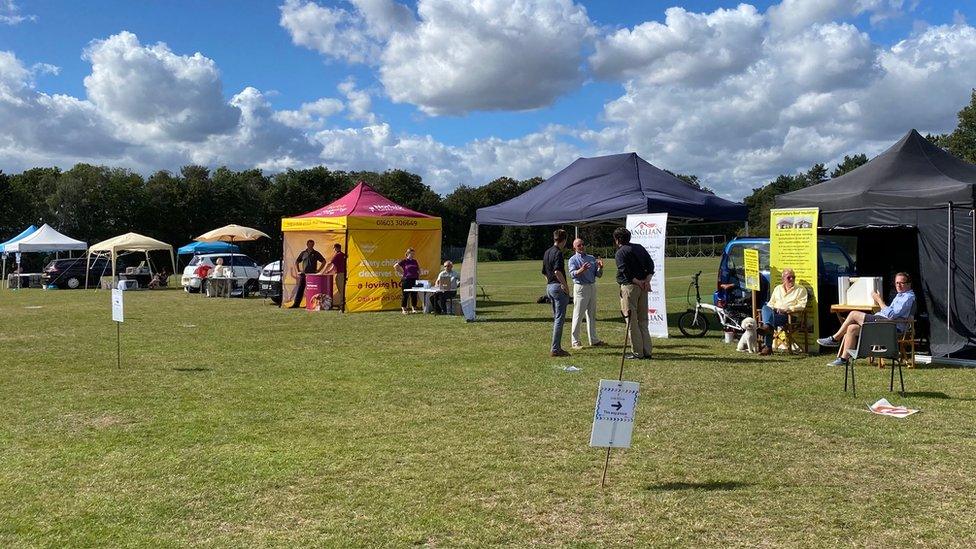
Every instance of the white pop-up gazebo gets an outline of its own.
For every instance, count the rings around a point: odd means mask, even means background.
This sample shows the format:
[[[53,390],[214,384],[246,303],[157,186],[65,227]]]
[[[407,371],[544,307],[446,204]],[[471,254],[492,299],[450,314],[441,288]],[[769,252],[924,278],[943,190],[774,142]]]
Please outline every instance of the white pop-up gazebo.
[[[79,250],[84,250],[88,247],[85,242],[73,239],[59,232],[49,225],[45,224],[28,236],[4,246],[4,253],[52,252]]]
[[[91,256],[105,255],[111,257],[113,282],[117,276],[117,257],[120,252],[141,252],[145,254],[148,263],[148,251],[168,250],[170,253],[173,272],[176,273],[176,264],[172,246],[161,241],[136,233],[130,232],[95,244],[88,248],[88,257],[87,262],[90,270]],[[88,282],[86,274],[86,287]]]

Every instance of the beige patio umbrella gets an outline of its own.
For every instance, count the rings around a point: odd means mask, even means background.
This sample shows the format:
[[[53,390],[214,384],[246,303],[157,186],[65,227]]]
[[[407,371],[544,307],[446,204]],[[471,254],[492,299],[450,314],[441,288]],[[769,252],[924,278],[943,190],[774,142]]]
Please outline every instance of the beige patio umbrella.
[[[270,236],[259,230],[244,226],[234,224],[230,224],[207,232],[195,238],[194,240],[204,242],[214,242],[219,241],[232,242],[253,241],[262,238],[270,238]],[[232,272],[235,264],[234,257],[236,256],[231,255],[231,264]],[[242,291],[241,295],[242,299],[248,291],[245,286]]]
[[[231,242],[252,241],[261,238],[270,238],[270,236],[263,232],[253,228],[234,224],[230,224],[207,232],[195,238],[194,240],[204,242],[213,242],[220,241]]]

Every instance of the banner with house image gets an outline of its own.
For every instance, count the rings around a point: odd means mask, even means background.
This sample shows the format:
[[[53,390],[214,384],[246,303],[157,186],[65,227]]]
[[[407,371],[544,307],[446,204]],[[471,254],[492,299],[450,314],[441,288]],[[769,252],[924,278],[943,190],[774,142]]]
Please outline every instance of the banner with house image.
[[[817,312],[818,294],[818,271],[817,232],[819,208],[800,208],[796,209],[770,209],[770,288],[780,284],[783,269],[792,268],[795,272],[796,278],[795,283],[804,286],[808,291],[807,314],[807,323],[813,327],[813,333],[808,336],[812,343],[819,335],[819,325]]]
[[[665,289],[665,245],[668,213],[656,213],[651,214],[628,215],[626,219],[626,228],[631,231],[631,243],[643,246],[648,252],[655,266],[655,272],[651,280],[651,290],[648,296],[648,329],[651,337],[668,338],[667,311]]]

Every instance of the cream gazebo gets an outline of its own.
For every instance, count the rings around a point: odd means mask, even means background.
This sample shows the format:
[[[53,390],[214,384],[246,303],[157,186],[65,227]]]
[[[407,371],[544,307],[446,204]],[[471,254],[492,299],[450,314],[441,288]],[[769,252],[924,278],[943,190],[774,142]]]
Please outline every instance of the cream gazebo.
[[[91,257],[103,255],[111,256],[113,283],[117,276],[117,256],[123,251],[144,253],[149,262],[148,251],[169,250],[173,271],[176,272],[176,264],[172,246],[158,240],[131,232],[97,243],[89,247],[87,261],[90,268]],[[88,283],[86,274],[86,287]]]

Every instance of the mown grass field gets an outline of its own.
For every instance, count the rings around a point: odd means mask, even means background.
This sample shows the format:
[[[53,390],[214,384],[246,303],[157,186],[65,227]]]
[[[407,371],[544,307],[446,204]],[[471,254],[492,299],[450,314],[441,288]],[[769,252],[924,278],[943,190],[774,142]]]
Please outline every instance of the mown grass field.
[[[122,369],[116,368],[116,341],[107,292],[24,290],[0,293],[0,546],[434,546],[972,546],[976,541],[976,370],[937,368],[906,371],[907,398],[887,394],[887,371],[860,365],[857,399],[841,391],[843,371],[825,367],[828,356],[760,358],[721,344],[718,331],[699,341],[677,337],[656,343],[654,361],[627,362],[625,378],[643,383],[632,449],[613,452],[607,489],[599,486],[605,452],[587,447],[597,380],[616,377],[624,326],[618,320],[611,266],[600,284],[600,335],[614,347],[576,352],[568,359],[548,359],[549,307],[533,303],[543,290],[538,262],[482,264],[479,276],[492,300],[481,304],[479,322],[467,324],[456,318],[381,313],[350,315],[280,310],[259,299],[209,299],[175,290],[127,293]],[[670,310],[681,311],[690,273],[704,268],[706,286],[714,280],[715,259],[668,260]],[[923,413],[901,421],[868,414],[865,405],[881,397],[922,408]],[[573,374],[560,370],[569,363],[583,369]]]

